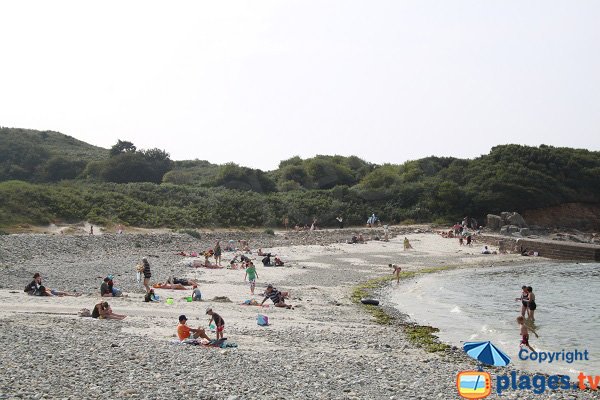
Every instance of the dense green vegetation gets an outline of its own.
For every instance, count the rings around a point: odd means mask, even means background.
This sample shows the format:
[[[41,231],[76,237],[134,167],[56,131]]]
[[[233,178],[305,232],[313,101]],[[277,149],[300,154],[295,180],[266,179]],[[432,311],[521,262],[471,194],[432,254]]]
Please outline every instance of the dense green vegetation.
[[[9,128],[0,127],[0,181],[17,179],[35,182],[53,182],[68,179],[73,179],[80,175],[88,162],[108,158],[108,150],[94,146],[57,132]]]
[[[74,221],[89,220],[97,224],[116,223],[150,227],[173,227],[280,226],[286,216],[291,224],[310,224],[315,217],[321,226],[336,225],[335,217],[342,214],[347,224],[362,224],[373,211],[385,222],[396,223],[404,221],[453,221],[466,215],[481,217],[487,213],[509,210],[521,211],[572,202],[600,203],[600,153],[578,149],[508,145],[494,147],[489,154],[472,160],[432,157],[398,164],[375,165],[355,157],[321,155],[308,159],[297,157],[282,161],[276,170],[266,172],[233,164],[216,165],[202,160],[172,161],[166,151],[159,149],[139,150],[133,143],[119,140],[110,150],[95,147],[60,133],[0,128],[0,227],[22,223],[43,224],[54,221]]]

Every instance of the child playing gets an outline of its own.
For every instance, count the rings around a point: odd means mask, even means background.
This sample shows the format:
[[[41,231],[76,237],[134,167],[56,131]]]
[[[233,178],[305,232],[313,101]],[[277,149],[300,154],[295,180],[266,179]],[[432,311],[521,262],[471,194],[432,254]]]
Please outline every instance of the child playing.
[[[209,326],[214,321],[216,328],[216,339],[218,340],[223,338],[224,324],[225,324],[223,318],[219,315],[218,314],[213,312],[212,308],[208,308],[206,311],[206,315],[211,315],[211,319],[209,321]]]
[[[390,267],[394,269],[393,274],[395,274],[397,281],[398,285],[399,284],[401,269],[401,267],[395,264],[389,264],[389,268]]]
[[[529,330],[531,330],[537,338],[539,337],[537,333],[531,328],[526,325],[525,324],[525,320],[523,316],[519,316],[518,318],[517,316],[517,321],[520,326],[520,333],[522,337],[521,344],[520,342],[520,347],[525,346],[530,350],[535,353],[537,352],[530,346],[530,345],[528,341],[529,339]]]
[[[254,295],[255,286],[256,278],[258,278],[258,275],[256,270],[254,264],[250,261],[246,270],[245,276],[244,280],[246,281],[246,277],[247,278],[250,285],[251,294]]]
[[[200,290],[197,285],[193,285],[192,297],[193,301],[201,301],[202,299],[202,295]]]

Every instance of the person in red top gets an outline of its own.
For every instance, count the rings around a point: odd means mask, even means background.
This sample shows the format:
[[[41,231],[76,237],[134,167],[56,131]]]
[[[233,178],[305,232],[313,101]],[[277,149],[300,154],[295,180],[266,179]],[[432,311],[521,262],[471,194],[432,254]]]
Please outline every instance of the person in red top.
[[[179,324],[177,328],[177,332],[179,340],[183,341],[187,339],[196,339],[200,337],[205,339],[210,340],[210,339],[206,334],[204,329],[200,328],[195,329],[187,326],[187,317],[184,315],[179,315]]]

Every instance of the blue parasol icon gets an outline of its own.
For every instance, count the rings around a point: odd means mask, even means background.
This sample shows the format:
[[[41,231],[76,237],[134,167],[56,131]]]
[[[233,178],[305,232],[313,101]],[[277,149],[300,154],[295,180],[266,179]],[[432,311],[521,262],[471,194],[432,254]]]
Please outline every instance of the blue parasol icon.
[[[479,361],[480,363],[492,366],[505,366],[510,363],[511,359],[498,348],[489,341],[483,342],[465,342],[462,349],[471,357]]]

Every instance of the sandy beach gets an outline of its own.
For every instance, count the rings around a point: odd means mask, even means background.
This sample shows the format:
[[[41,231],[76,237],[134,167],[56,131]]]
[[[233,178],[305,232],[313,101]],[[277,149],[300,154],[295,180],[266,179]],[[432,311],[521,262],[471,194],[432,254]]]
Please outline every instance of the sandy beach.
[[[376,241],[354,245],[343,243],[354,231],[278,232],[274,237],[265,234],[220,232],[203,235],[202,241],[178,233],[106,235],[97,236],[20,234],[0,237],[0,365],[0,398],[61,398],[65,399],[126,398],[149,399],[191,398],[212,399],[452,399],[456,398],[456,372],[477,366],[455,352],[428,353],[410,343],[395,320],[391,325],[378,325],[363,307],[350,301],[352,287],[367,280],[391,274],[389,263],[401,264],[406,271],[450,265],[485,267],[535,261],[515,255],[480,255],[481,243],[458,249],[455,240],[444,239],[424,227],[394,228],[395,237],[388,242]],[[224,243],[244,237],[249,240],[259,277],[255,294],[252,298],[242,270],[194,268],[187,266],[193,259],[175,254],[180,251],[200,251],[211,246],[217,236]],[[238,347],[224,349],[174,344],[178,315],[186,314],[190,326],[208,328],[205,310],[209,305],[226,320],[225,336]],[[144,289],[135,281],[135,266],[144,255],[150,259],[154,283],[172,275],[199,280],[204,301],[188,302],[184,299],[191,291],[157,290],[161,303],[143,303]],[[98,291],[103,276],[115,274],[115,284],[129,296],[108,299],[114,311],[129,316],[121,322],[77,317],[80,308],[92,309],[101,299]],[[267,283],[289,292],[293,310],[239,305],[246,299],[258,299]],[[79,297],[33,297],[22,292],[35,271],[41,273],[47,288],[84,293]],[[259,246],[285,260],[286,267],[263,267],[255,251]],[[569,392],[552,394],[551,398],[595,398],[589,393]],[[525,392],[507,392],[502,398],[536,399],[541,396]],[[263,328],[256,324],[257,313],[268,315],[271,325]],[[407,236],[415,249],[403,252],[402,239]],[[216,296],[226,296],[230,302],[212,301]],[[233,254],[224,252],[223,265],[227,264]],[[171,306],[163,301],[169,296],[175,300]],[[386,290],[399,290],[393,282]]]

